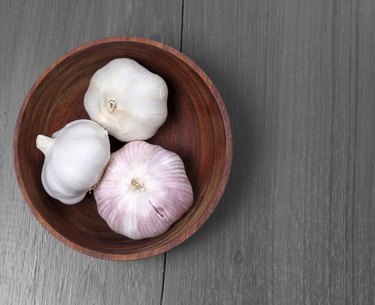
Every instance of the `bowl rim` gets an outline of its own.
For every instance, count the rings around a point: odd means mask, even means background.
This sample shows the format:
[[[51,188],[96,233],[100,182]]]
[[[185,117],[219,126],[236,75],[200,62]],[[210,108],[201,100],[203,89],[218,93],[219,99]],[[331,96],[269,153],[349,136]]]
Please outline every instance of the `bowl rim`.
[[[88,42],[67,52],[56,60],[42,72],[38,78],[34,83],[26,96],[19,112],[15,127],[13,139],[13,160],[17,181],[24,199],[31,211],[42,226],[53,236],[58,240],[67,246],[81,253],[98,258],[108,260],[124,261],[142,259],[161,254],[168,251],[182,243],[194,234],[207,220],[218,204],[225,190],[229,177],[232,164],[233,147],[231,127],[229,117],[224,103],[219,92],[205,72],[191,59],[176,49],[163,43],[147,38],[132,36],[115,36],[98,39]],[[53,69],[71,56],[77,53],[98,45],[112,43],[115,42],[132,42],[150,45],[163,50],[177,57],[194,70],[205,83],[213,96],[219,109],[223,121],[226,144],[226,161],[223,174],[217,192],[204,213],[198,219],[186,232],[180,235],[172,242],[138,252],[130,253],[105,253],[84,247],[70,240],[58,232],[45,220],[34,206],[28,193],[20,172],[19,155],[18,151],[20,128],[24,118],[24,114],[32,96],[37,88]]]

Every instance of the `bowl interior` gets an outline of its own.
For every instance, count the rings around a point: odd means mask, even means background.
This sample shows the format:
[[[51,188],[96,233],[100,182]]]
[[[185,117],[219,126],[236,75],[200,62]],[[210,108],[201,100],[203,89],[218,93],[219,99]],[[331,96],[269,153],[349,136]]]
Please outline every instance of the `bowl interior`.
[[[168,250],[181,242],[197,230],[209,216],[219,200],[226,182],[230,157],[228,153],[228,129],[223,118],[223,111],[218,105],[218,96],[214,95],[211,83],[200,70],[182,56],[176,56],[171,50],[161,46],[140,41],[126,41],[122,40],[94,44],[89,47],[78,49],[67,56],[42,75],[27,97],[17,124],[15,144],[15,160],[18,180],[27,201],[39,221],[56,237],[77,250],[99,257],[111,259],[134,259],[154,255]],[[163,235],[155,238],[142,240],[132,240],[111,231],[103,219],[99,216],[93,196],[89,193],[81,203],[71,206],[65,205],[49,197],[42,187],[40,176],[44,158],[43,154],[36,148],[35,141],[38,134],[50,135],[75,119],[89,118],[83,106],[83,99],[92,74],[111,60],[120,57],[132,58],[153,72],[158,74],[166,81],[169,90],[168,105],[168,117],[166,122],[149,142],[159,145],[180,155],[185,165],[187,174],[193,186],[194,196],[193,207]],[[115,151],[125,144],[111,138],[111,150]]]

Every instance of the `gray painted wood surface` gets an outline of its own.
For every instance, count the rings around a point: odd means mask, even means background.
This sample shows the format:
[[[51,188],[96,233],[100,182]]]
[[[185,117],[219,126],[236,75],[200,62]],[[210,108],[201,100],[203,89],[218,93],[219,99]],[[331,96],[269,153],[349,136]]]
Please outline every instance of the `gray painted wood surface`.
[[[341,304],[375,304],[375,113],[375,1],[323,0],[277,1],[273,0],[213,1],[186,0],[176,1],[0,1],[0,252],[0,304]],[[67,51],[90,40],[115,35],[134,35],[152,38],[180,48],[206,71],[221,92],[231,119],[234,139],[234,157],[231,177],[222,201],[208,222],[189,240],[166,254],[135,262],[108,262],[88,257],[63,246],[43,230],[26,207],[15,180],[12,161],[12,138],[17,115],[27,91],[38,76],[52,61]]]

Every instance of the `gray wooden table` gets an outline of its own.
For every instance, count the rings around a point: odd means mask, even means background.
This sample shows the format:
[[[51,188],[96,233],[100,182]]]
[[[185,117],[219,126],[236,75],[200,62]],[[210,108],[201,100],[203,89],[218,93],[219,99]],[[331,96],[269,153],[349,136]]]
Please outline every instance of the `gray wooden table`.
[[[290,0],[208,1],[196,0],[130,1],[110,0],[102,1],[0,0],[0,304],[327,304],[375,304],[375,1],[325,0]],[[88,41],[109,36],[132,36],[156,39],[175,47],[190,57],[206,71],[222,94],[231,120],[234,140],[234,158],[230,180],[224,196],[217,209],[203,228],[187,241],[170,252],[148,259],[131,262],[117,262],[95,259],[73,251],[50,236],[37,222],[25,204],[16,182],[12,161],[12,140],[16,119],[25,95],[40,73],[58,57]]]

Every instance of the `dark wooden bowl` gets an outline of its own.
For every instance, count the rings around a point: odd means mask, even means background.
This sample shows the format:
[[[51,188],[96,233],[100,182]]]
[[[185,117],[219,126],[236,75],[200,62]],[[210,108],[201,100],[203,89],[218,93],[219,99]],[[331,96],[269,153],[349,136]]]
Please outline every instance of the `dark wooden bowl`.
[[[129,260],[149,257],[169,250],[184,241],[200,228],[216,207],[224,191],[230,171],[232,155],[232,140],[229,120],[223,101],[214,85],[207,76],[194,62],[178,51],[161,43],[143,38],[127,37],[114,37],[100,40],[87,44],[68,53],[51,65],[39,78],[28,93],[18,117],[14,137],[14,164],[19,185],[25,199],[36,218],[53,236],[72,248],[88,255],[105,259],[118,260]],[[113,59],[120,57],[132,58],[153,72],[158,74],[166,81],[169,90],[168,105],[169,114],[166,122],[149,142],[159,145],[180,155],[184,162],[188,176],[192,184],[195,198],[192,208],[164,234],[156,238],[141,240],[132,240],[111,231],[98,214],[95,201],[89,193],[81,203],[71,206],[65,205],[48,196],[41,184],[41,172],[44,156],[36,147],[35,140],[38,134],[50,135],[72,120],[88,117],[83,105],[83,98],[91,77],[97,70]],[[115,151],[124,144],[111,138],[111,150]]]

